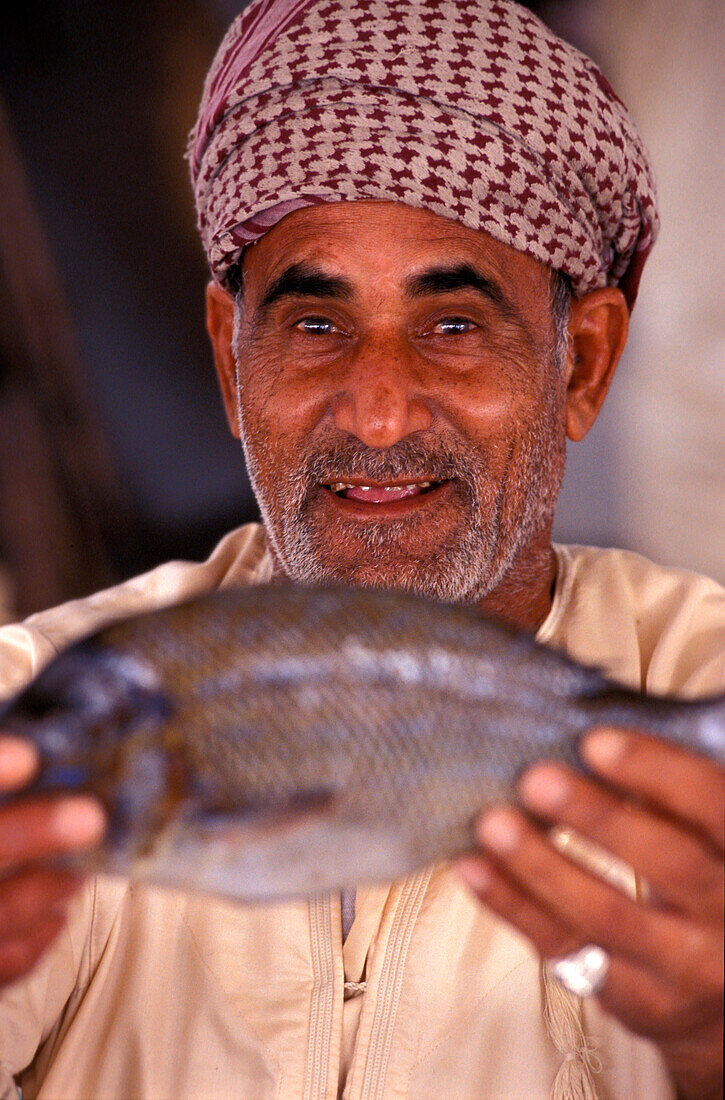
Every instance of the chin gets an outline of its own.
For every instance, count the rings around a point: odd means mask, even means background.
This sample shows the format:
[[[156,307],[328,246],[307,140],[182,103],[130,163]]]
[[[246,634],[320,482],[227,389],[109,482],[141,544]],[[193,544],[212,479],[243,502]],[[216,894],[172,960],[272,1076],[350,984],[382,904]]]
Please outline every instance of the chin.
[[[368,547],[365,552],[334,546],[296,548],[297,552],[285,554],[283,568],[286,575],[294,581],[312,585],[341,584],[354,587],[397,590],[448,603],[473,603],[487,593],[494,572],[488,547],[480,544],[471,547],[469,539],[449,545],[440,544],[424,555],[402,553],[400,546],[371,553]]]
[[[430,516],[409,517],[405,520],[365,525],[320,517],[309,507],[304,515],[290,509],[277,525],[268,514],[265,519],[280,569],[290,580],[307,585],[343,584],[349,586],[403,591],[450,604],[472,604],[481,600],[495,588],[512,557],[516,541],[502,531],[494,508],[479,509],[474,516],[463,504],[439,509],[432,524]]]
[[[436,571],[420,562],[401,562],[392,564],[388,561],[378,564],[355,564],[348,568],[340,567],[328,574],[331,580],[334,571],[336,580],[354,586],[381,589],[391,589],[412,592],[422,595],[434,595],[437,588],[437,580]]]

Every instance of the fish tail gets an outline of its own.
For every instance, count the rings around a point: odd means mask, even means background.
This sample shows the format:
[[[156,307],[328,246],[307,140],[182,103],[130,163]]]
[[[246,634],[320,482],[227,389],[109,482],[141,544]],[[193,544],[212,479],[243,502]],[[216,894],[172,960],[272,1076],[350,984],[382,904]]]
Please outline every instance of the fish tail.
[[[645,696],[631,691],[614,689],[601,695],[596,722],[632,727],[655,735],[683,748],[702,753],[725,767],[725,694],[692,700],[680,699],[663,696]]]

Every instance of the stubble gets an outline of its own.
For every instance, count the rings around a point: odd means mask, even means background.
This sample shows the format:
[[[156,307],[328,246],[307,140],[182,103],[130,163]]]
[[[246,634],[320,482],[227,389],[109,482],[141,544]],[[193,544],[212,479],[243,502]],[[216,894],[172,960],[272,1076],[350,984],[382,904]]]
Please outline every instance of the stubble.
[[[314,436],[299,455],[295,468],[280,479],[272,426],[247,408],[239,392],[240,433],[252,485],[257,498],[277,571],[296,582],[313,586],[335,583],[378,588],[396,588],[450,603],[476,603],[498,587],[527,548],[550,527],[565,465],[562,381],[558,349],[552,349],[543,365],[548,377],[543,405],[529,421],[519,425],[496,476],[487,451],[450,427],[414,435],[383,451],[369,449],[352,435]],[[362,521],[337,514],[332,520],[320,499],[323,485],[348,479],[396,483],[424,481],[452,481],[454,490],[445,506],[445,532],[440,541],[431,543],[430,508],[397,520]]]

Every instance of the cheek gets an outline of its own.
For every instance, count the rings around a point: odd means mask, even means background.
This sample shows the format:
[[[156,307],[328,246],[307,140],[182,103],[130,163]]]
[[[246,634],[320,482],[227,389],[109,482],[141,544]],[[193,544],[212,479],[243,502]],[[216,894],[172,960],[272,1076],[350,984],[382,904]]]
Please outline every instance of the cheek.
[[[510,476],[512,469],[523,463],[530,473],[530,456],[534,454],[557,450],[559,438],[564,439],[563,419],[565,396],[565,385],[556,372],[546,364],[528,363],[526,373],[519,371],[514,377],[509,371],[487,372],[485,380],[467,385],[457,393],[455,404],[448,407],[445,414],[462,436],[471,442],[484,458],[488,476],[494,482]]]
[[[459,381],[455,388],[440,389],[438,403],[443,416],[467,438],[490,448],[498,443],[507,445],[537,413],[537,403],[526,388],[510,384],[504,376],[488,373],[482,377],[472,377]]]
[[[321,419],[331,407],[341,382],[340,356],[329,353],[312,355],[309,349],[278,336],[261,333],[255,338],[251,336],[239,343],[240,376],[242,380],[243,404],[263,416],[271,423],[278,426],[313,425]]]
[[[270,357],[257,355],[244,357],[245,368],[240,374],[241,416],[248,458],[260,474],[271,471],[294,468],[298,465],[300,453],[304,451],[305,441],[315,426],[323,403],[319,394],[314,393],[311,386],[302,384]]]

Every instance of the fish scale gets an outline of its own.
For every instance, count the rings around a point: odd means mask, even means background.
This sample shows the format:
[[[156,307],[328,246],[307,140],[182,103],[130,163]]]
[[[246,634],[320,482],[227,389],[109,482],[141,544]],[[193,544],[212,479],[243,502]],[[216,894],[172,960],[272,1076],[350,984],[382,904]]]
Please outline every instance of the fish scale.
[[[85,789],[103,798],[111,823],[103,847],[88,859],[101,868],[245,900],[276,898],[394,878],[470,847],[474,817],[490,804],[514,800],[517,776],[536,759],[556,759],[580,768],[577,740],[591,726],[610,722],[640,727],[725,763],[725,701],[684,702],[637,694],[533,640],[530,635],[460,607],[451,607],[400,593],[352,589],[317,589],[276,584],[224,591],[117,623],[67,649],[3,710],[2,727],[36,741],[43,762],[35,789]]]

